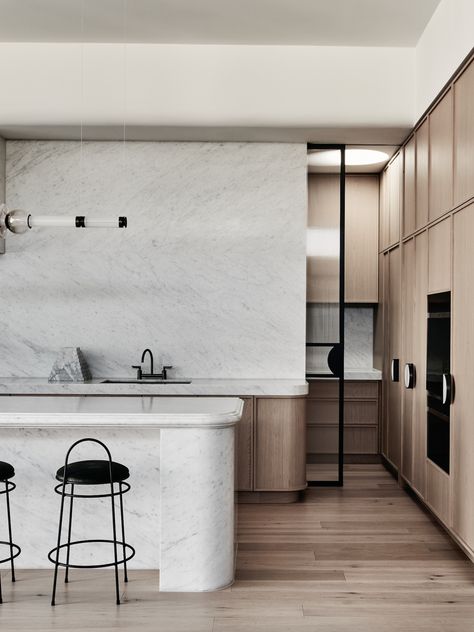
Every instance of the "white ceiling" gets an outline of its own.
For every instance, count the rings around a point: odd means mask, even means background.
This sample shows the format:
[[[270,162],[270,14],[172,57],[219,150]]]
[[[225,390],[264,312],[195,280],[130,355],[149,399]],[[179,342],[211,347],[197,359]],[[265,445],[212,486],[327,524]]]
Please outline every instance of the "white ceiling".
[[[355,46],[414,46],[441,0],[0,0],[0,42],[107,42],[217,44]]]

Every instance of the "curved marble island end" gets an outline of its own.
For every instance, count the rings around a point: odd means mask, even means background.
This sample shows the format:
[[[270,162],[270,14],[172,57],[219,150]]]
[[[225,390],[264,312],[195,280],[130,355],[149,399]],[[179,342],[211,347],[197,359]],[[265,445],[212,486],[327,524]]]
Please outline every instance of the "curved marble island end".
[[[149,538],[136,533],[136,537],[143,540],[143,546],[159,543],[159,552],[146,554],[143,559],[157,559],[160,568],[160,591],[187,592],[218,590],[232,583],[234,576],[234,428],[241,417],[243,401],[234,397],[139,397],[11,396],[0,398],[0,432],[4,438],[2,460],[11,459],[17,470],[18,482],[17,498],[22,494],[22,467],[38,467],[44,467],[45,456],[58,442],[57,436],[64,438],[63,450],[71,439],[79,436],[97,436],[117,442],[125,431],[123,453],[133,438],[133,428],[139,432],[141,444],[137,444],[131,457],[140,460],[140,446],[158,445],[156,460],[159,465],[159,500],[156,504],[159,525],[142,525],[137,521],[137,530],[155,529],[157,538]],[[44,499],[44,505],[52,502],[54,495],[44,484],[31,492]],[[158,486],[149,489],[142,481],[130,494],[152,495]],[[30,561],[26,547],[22,566],[31,567],[41,564],[34,556],[33,548]],[[55,468],[62,464],[55,455],[54,463],[46,465],[52,482]],[[160,439],[155,442],[147,439],[148,432],[158,431]],[[127,461],[113,447],[113,459]],[[142,498],[142,507],[152,499]],[[31,495],[32,503],[38,499]],[[39,445],[41,454],[36,454]]]

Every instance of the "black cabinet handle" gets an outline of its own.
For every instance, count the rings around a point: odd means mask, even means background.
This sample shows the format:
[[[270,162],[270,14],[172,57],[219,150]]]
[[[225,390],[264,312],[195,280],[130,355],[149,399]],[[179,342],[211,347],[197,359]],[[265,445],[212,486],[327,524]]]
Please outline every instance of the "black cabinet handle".
[[[394,382],[399,382],[399,360],[398,358],[394,358],[391,362],[391,381]]]
[[[415,367],[413,363],[406,363],[404,369],[404,384],[406,389],[413,389],[415,386],[415,382],[416,374]]]
[[[454,381],[452,375],[448,373],[444,373],[442,376],[442,403],[449,405],[453,402],[454,396]]]

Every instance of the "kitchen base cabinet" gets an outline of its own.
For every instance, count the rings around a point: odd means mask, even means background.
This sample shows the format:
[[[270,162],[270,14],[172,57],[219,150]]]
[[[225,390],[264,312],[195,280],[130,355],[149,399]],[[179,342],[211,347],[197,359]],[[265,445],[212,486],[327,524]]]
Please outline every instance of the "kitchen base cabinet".
[[[356,456],[358,462],[372,462],[374,456],[379,453],[379,381],[345,381],[344,411],[344,453],[347,461]],[[308,455],[312,455],[316,458],[321,455],[333,454],[337,445],[339,408],[338,391],[339,386],[337,381],[320,379],[309,382],[309,393],[307,401],[307,447]]]
[[[306,440],[305,436],[306,422],[306,398],[270,398],[258,397],[256,401],[254,487],[254,491],[298,491],[306,487]]]
[[[252,397],[241,397],[244,402],[242,417],[240,421],[236,426],[235,448],[236,452],[235,468],[235,479],[236,489],[244,491],[251,491],[253,488],[253,452],[254,416],[253,411],[254,403]]]
[[[240,502],[293,502],[298,500],[300,491],[306,488],[306,397],[257,397],[242,397],[244,404],[242,419],[236,427],[236,465],[235,480]]]

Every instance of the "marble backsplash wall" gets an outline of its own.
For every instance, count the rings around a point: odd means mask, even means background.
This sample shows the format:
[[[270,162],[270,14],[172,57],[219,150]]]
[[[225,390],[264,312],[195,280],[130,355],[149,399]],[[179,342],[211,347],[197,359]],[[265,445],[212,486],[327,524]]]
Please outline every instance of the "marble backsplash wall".
[[[175,374],[193,377],[274,378],[303,378],[305,371],[305,297],[306,147],[302,144],[230,143],[85,142],[67,141],[7,141],[6,178],[6,199],[10,208],[24,208],[33,214],[113,216],[128,215],[128,229],[43,229],[8,238],[7,254],[0,258],[2,273],[2,337],[0,341],[0,376],[47,377],[59,347],[80,346],[95,377],[135,375],[130,365],[138,363],[142,349],[152,347],[156,362],[175,366]]]
[[[345,368],[349,370],[352,369],[373,369],[373,340],[374,318],[374,307],[346,307],[345,312]]]

